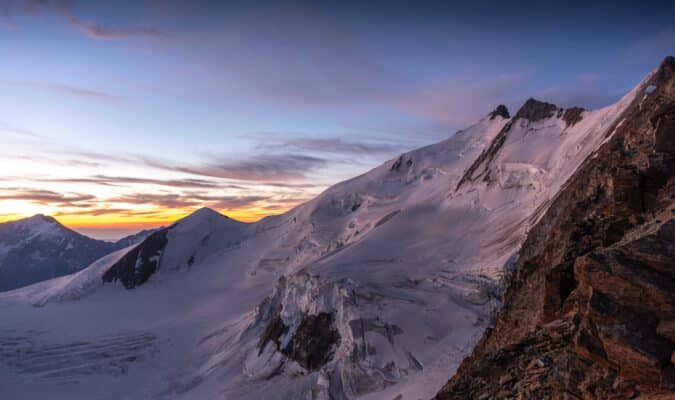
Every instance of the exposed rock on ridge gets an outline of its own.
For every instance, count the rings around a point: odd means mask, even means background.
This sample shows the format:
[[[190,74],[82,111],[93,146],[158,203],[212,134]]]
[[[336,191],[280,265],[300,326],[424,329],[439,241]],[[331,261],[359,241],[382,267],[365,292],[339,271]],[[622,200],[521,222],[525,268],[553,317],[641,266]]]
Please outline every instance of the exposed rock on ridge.
[[[159,265],[161,255],[167,242],[168,227],[155,232],[121,258],[121,259],[107,270],[102,277],[103,282],[111,282],[118,280],[123,284],[125,288],[130,289],[140,285],[147,281],[151,275],[155,273]]]
[[[565,110],[562,116],[566,123],[568,127],[573,126],[577,123],[582,120],[582,114],[585,110],[580,107],[572,107]]]
[[[551,117],[558,109],[557,105],[539,101],[533,98],[529,98],[525,103],[518,111],[514,117],[514,119],[526,119],[531,122],[535,122],[541,120]]]
[[[675,58],[669,56],[644,83],[634,101],[613,129],[613,136],[592,157],[588,158],[559,194],[547,212],[530,232],[521,252],[513,278],[493,327],[487,331],[471,356],[463,362],[458,372],[438,394],[437,399],[530,398],[674,398],[675,378],[673,328],[675,317],[675,136]]]
[[[481,180],[488,183],[496,181],[495,169],[492,164],[509,138],[515,128],[524,126],[535,131],[539,128],[535,124],[548,119],[564,119],[565,126],[560,125],[561,130],[574,126],[583,119],[584,108],[574,107],[567,109],[559,108],[555,105],[530,98],[523,104],[514,117],[507,122],[487,147],[465,172],[455,188],[457,190],[467,182],[476,182]],[[509,119],[509,113],[505,106],[501,105],[488,115],[492,121],[498,114],[505,118]]]
[[[340,339],[339,333],[334,328],[334,316],[330,313],[323,312],[316,315],[304,314],[297,329],[285,347],[281,348],[281,339],[289,330],[279,315],[275,316],[269,323],[262,335],[258,346],[260,355],[269,341],[276,343],[276,348],[291,360],[295,361],[308,371],[315,371],[330,361],[334,350]]]
[[[500,104],[489,114],[490,120],[492,120],[498,116],[502,116],[501,117],[506,119],[510,118],[510,115],[508,110],[506,106],[502,104]]]

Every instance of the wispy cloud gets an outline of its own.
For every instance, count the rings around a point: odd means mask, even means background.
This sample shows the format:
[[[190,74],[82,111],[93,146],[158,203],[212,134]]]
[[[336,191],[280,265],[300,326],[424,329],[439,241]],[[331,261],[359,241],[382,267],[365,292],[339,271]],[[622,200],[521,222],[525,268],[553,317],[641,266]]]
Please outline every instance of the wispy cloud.
[[[112,203],[117,203],[137,205],[152,205],[163,208],[181,209],[202,206],[207,206],[219,209],[235,209],[244,207],[248,207],[258,202],[267,200],[270,196],[241,196],[219,195],[193,193],[177,194],[173,193],[165,194],[137,193],[133,193],[113,198],[108,200]]]
[[[18,11],[24,12],[28,14],[34,14],[42,11],[53,12],[60,16],[64,21],[77,30],[88,37],[100,40],[120,40],[137,38],[152,39],[165,39],[169,37],[167,33],[153,27],[144,26],[124,27],[107,25],[86,21],[76,16],[74,7],[75,3],[71,1],[63,0],[19,0],[15,1],[7,0],[0,1],[0,12],[6,26],[13,27],[12,16],[13,12]]]
[[[211,156],[203,162],[185,163],[140,155],[120,155],[91,152],[70,152],[71,155],[101,162],[102,161],[150,167],[167,171],[177,172],[204,177],[226,179],[240,181],[275,182],[306,178],[308,173],[313,172],[326,165],[327,160],[323,158],[293,153],[283,154],[265,154],[253,155],[246,159],[233,159],[221,161],[231,156]]]
[[[76,159],[60,159],[41,155],[13,154],[2,155],[4,157],[19,160],[29,161],[34,163],[49,164],[64,166],[80,167],[84,167],[91,168],[102,166],[103,164],[99,162],[95,161]]]
[[[19,136],[31,138],[38,138],[41,136],[36,133],[30,130],[18,127],[3,121],[0,121],[0,132],[4,132],[12,134]]]
[[[97,199],[93,195],[78,193],[58,193],[53,191],[45,190],[22,188],[4,188],[0,190],[0,200],[20,200],[27,201],[43,205],[57,206],[62,207],[87,207],[91,205],[87,202]]]
[[[5,81],[6,84],[10,84],[17,85],[40,90],[56,94],[82,98],[105,102],[113,102],[119,99],[118,97],[107,92],[75,86],[54,83],[44,82],[20,81]]]
[[[65,85],[55,84],[42,83],[34,85],[51,92],[65,94],[77,97],[82,97],[105,101],[112,101],[116,99],[114,95],[101,91],[77,87]]]
[[[267,139],[262,142],[258,145],[258,149],[283,148],[298,150],[307,150],[315,152],[335,154],[357,155],[372,154],[393,154],[399,152],[403,147],[399,145],[389,143],[370,141],[350,141],[339,138],[302,137],[279,141],[275,141]]]
[[[165,180],[159,179],[118,176],[94,175],[94,176],[78,178],[35,178],[34,181],[57,183],[84,183],[108,186],[137,185],[154,185],[175,188],[230,189],[244,189],[243,186],[205,180],[199,179],[167,179]]]
[[[127,216],[133,216],[138,215],[139,211],[127,208],[105,207],[101,207],[99,208],[94,208],[82,210],[61,210],[54,213],[54,217],[71,216],[96,216],[111,215],[120,216],[118,215]],[[157,214],[154,211],[153,214]]]
[[[326,165],[326,160],[322,158],[296,154],[271,154],[267,155],[256,155],[244,160],[234,160],[208,163],[200,165],[179,165],[145,157],[143,160],[146,165],[165,170],[203,176],[245,181],[281,181],[306,178],[308,173]]]
[[[69,12],[63,11],[61,13],[67,22],[84,34],[92,38],[103,40],[118,40],[134,38],[159,39],[165,39],[169,36],[167,33],[151,27],[114,27],[83,21],[79,19]]]

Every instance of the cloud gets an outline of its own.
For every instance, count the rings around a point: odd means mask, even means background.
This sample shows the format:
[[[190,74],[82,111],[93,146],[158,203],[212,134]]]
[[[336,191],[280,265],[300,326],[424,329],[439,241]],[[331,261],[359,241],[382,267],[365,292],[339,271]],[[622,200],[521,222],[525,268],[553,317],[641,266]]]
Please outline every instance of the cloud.
[[[234,159],[227,161],[219,161],[227,156],[210,156],[208,160],[187,164],[174,161],[139,155],[118,155],[93,152],[86,152],[76,151],[67,154],[99,162],[103,161],[133,165],[141,165],[171,172],[177,172],[205,177],[243,181],[268,182],[275,182],[306,178],[309,173],[327,165],[327,160],[323,158],[292,153],[280,154],[265,154],[255,155],[245,159]]]
[[[180,209],[200,206],[207,206],[220,209],[235,209],[250,206],[255,203],[269,199],[269,196],[260,196],[256,195],[248,196],[215,195],[200,193],[166,194],[132,193],[107,200],[112,203],[118,203],[140,205],[147,205],[151,204],[158,207]]]
[[[94,161],[83,160],[75,159],[59,159],[43,156],[36,155],[14,154],[9,155],[4,155],[4,157],[9,158],[28,161],[36,163],[46,163],[63,166],[84,167],[91,168],[98,167],[104,164]]]
[[[47,190],[14,188],[5,188],[0,190],[0,200],[20,200],[27,201],[43,205],[47,205],[63,207],[90,207],[90,201],[96,200],[95,196],[87,194],[75,193],[59,193]]]
[[[118,100],[116,96],[106,92],[74,86],[44,82],[18,81],[5,82],[7,83],[14,84],[26,87],[29,87],[56,94],[65,95],[73,97],[84,98],[105,102],[112,102]]]
[[[74,2],[65,0],[20,0],[16,1],[6,1],[0,2],[0,11],[5,24],[11,28],[15,25],[11,22],[13,12],[17,10],[29,14],[36,14],[42,11],[53,12],[58,15],[71,26],[86,36],[94,39],[103,40],[120,40],[137,38],[152,39],[165,39],[169,37],[167,33],[155,28],[146,26],[126,27],[121,27],[105,25],[82,20],[75,15],[74,10]]]
[[[117,215],[132,216],[138,215],[138,210],[133,210],[126,208],[105,207],[101,208],[97,208],[82,210],[69,210],[65,211],[63,210],[56,212],[52,215],[56,217],[65,216],[94,216],[113,215]]]
[[[296,150],[306,150],[324,153],[365,155],[370,154],[393,154],[402,150],[402,146],[398,145],[379,142],[365,142],[347,141],[340,138],[319,138],[305,137],[286,140],[279,143],[272,143],[268,140],[258,145],[258,148],[288,148]]]
[[[34,132],[27,129],[20,128],[6,122],[0,121],[0,131],[2,131],[19,136],[26,137],[34,139],[41,136]]]
[[[314,188],[322,187],[326,186],[321,184],[305,183],[295,183],[273,182],[260,182],[259,184],[263,186],[269,186],[282,188],[301,189],[307,189]]]
[[[88,98],[105,101],[112,101],[116,99],[116,97],[108,93],[100,91],[77,87],[57,84],[51,84],[43,83],[38,85],[44,89],[56,93],[66,94],[71,96]]]
[[[33,180],[42,182],[65,183],[88,183],[106,186],[137,185],[153,185],[177,188],[200,188],[207,189],[211,188],[226,189],[244,189],[243,186],[229,184],[199,179],[168,179],[164,180],[158,179],[129,177],[121,176],[94,175],[90,177],[76,178],[38,178]]]
[[[98,162],[107,162],[125,164],[136,164],[140,162],[138,157],[131,156],[117,155],[112,154],[95,152],[87,151],[69,151],[68,154],[74,157],[84,158]]]
[[[178,165],[148,158],[142,159],[146,165],[161,169],[195,175],[245,181],[281,181],[306,178],[306,174],[326,165],[326,159],[316,157],[296,154],[268,154],[266,155],[256,155],[244,160],[234,160],[223,162],[213,162],[201,165]]]
[[[62,15],[70,25],[74,27],[87,36],[97,39],[104,40],[117,40],[133,38],[160,39],[164,39],[168,38],[168,34],[155,28],[147,27],[113,27],[82,21],[70,13],[64,12]]]
[[[229,210],[241,208],[250,207],[255,204],[270,199],[270,196],[251,195],[241,196],[228,196],[206,195],[192,195],[192,198],[202,201],[205,204],[213,208]]]

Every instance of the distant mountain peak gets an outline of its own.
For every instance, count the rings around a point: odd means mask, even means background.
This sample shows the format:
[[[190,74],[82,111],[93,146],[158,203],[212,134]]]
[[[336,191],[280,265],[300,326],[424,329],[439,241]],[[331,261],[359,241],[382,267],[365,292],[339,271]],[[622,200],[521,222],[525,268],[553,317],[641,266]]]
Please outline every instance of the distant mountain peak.
[[[514,117],[514,119],[526,119],[533,122],[545,119],[550,117],[560,108],[554,104],[549,103],[537,100],[533,98],[529,98],[518,111]]]
[[[236,221],[228,217],[213,209],[207,207],[203,207],[194,211],[190,214],[184,217],[177,221],[174,225],[180,225],[184,226],[187,224],[191,226],[194,225],[198,225],[206,223],[210,223],[213,221]]]
[[[510,114],[507,107],[505,105],[501,104],[500,103],[493,111],[489,113],[490,120],[493,120],[495,117],[500,116],[505,119],[506,119],[510,118]]]
[[[201,207],[190,214],[183,219],[192,218],[210,218],[217,217],[221,218],[230,219],[230,218],[215,210],[211,208],[207,207]]]
[[[36,214],[30,217],[20,220],[18,221],[35,222],[51,223],[55,223],[59,224],[59,222],[54,218],[50,216],[46,215],[39,213],[41,214]]]
[[[68,229],[52,217],[42,214],[37,214],[29,217],[7,223],[13,225],[21,229],[24,229],[37,235],[42,234],[53,234],[68,230]]]

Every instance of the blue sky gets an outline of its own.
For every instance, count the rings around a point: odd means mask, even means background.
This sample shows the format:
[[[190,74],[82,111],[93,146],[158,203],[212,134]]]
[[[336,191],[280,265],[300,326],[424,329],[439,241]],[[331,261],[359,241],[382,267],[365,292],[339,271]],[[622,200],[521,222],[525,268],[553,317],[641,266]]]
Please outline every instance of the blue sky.
[[[0,0],[0,136],[5,144],[0,150],[5,175],[0,184],[0,218],[8,219],[37,212],[53,213],[75,226],[137,227],[133,223],[158,224],[203,204],[247,220],[278,212],[313,196],[329,184],[365,171],[402,151],[443,139],[484,115],[501,102],[514,111],[528,96],[562,105],[595,108],[610,104],[641,80],[666,55],[675,53],[675,7],[672,2],[558,2],[552,5],[541,2],[332,2],[211,2],[133,1],[97,2]],[[190,181],[208,181],[190,186]]]

